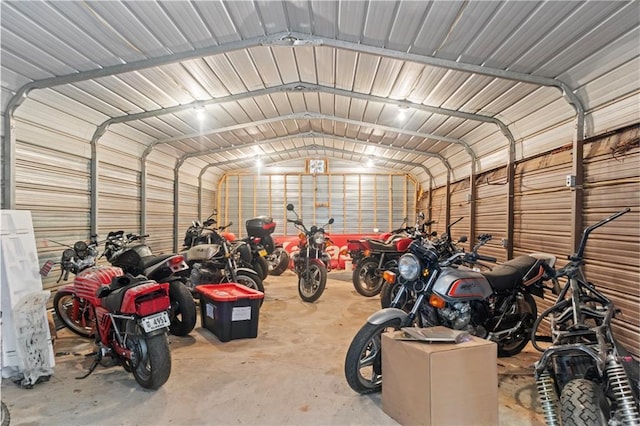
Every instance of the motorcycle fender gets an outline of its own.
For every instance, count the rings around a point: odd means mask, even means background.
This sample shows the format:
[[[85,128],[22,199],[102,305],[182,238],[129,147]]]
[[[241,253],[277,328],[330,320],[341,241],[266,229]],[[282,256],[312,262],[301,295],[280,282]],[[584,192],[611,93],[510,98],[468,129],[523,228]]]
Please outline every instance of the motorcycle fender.
[[[596,351],[584,344],[569,344],[565,345],[552,346],[546,349],[539,360],[535,364],[535,372],[536,378],[545,371],[555,358],[582,355],[586,355],[592,358],[600,376],[603,376],[605,367],[605,362]]]
[[[375,325],[379,325],[389,320],[394,319],[400,319],[403,324],[408,317],[407,313],[400,309],[396,308],[385,308],[376,312],[370,316],[367,320],[368,323]]]
[[[236,273],[242,271],[250,273],[255,275],[256,273],[256,271],[252,269],[248,268],[245,268],[241,267],[236,269]]]
[[[121,310],[122,313],[137,314],[141,316],[145,316],[168,309],[170,305],[169,294],[169,283],[163,283],[161,284],[154,281],[149,281],[135,286],[127,290],[122,301]],[[145,296],[143,299],[141,296]]]

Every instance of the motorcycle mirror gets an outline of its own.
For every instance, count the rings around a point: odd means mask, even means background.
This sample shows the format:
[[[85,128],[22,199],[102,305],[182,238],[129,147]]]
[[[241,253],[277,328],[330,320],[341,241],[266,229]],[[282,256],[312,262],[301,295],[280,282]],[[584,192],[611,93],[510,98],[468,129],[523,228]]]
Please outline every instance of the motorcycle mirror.
[[[293,204],[287,204],[286,209],[289,211],[293,211],[294,209],[294,208]]]
[[[334,223],[334,218],[330,218],[328,222],[329,226],[330,225]]]
[[[468,241],[468,240],[467,236],[462,236],[458,241],[458,243],[464,243]]]

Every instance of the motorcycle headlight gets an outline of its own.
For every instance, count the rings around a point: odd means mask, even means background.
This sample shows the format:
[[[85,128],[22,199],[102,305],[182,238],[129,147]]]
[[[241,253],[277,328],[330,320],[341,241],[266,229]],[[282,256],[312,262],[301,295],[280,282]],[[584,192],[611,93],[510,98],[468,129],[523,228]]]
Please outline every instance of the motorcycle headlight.
[[[323,232],[315,232],[313,236],[313,240],[315,244],[320,245],[324,243],[325,241],[325,237]]]
[[[420,265],[419,261],[415,255],[411,254],[403,254],[398,261],[398,270],[400,274],[405,280],[409,281],[413,281],[417,279],[419,275],[420,271]]]

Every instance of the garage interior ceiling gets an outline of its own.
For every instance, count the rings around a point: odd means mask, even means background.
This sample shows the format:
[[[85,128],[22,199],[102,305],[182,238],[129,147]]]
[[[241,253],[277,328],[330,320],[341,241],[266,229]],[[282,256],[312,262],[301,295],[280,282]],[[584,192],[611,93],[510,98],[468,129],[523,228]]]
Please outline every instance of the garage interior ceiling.
[[[425,188],[436,187],[638,121],[639,87],[639,2],[614,1],[582,2],[376,1],[166,1],[81,1],[47,2],[2,1],[2,64],[3,208],[15,206],[15,120],[35,121],[34,112],[44,107],[69,113],[87,126],[76,131],[91,141],[95,160],[96,145],[134,141],[147,149],[130,152],[143,162],[154,150],[175,159],[174,172],[185,167],[201,178],[205,169],[217,176],[244,167],[258,156],[268,163],[320,155],[355,162],[374,157],[378,166],[411,175]],[[199,109],[205,113],[202,122],[197,117]]]

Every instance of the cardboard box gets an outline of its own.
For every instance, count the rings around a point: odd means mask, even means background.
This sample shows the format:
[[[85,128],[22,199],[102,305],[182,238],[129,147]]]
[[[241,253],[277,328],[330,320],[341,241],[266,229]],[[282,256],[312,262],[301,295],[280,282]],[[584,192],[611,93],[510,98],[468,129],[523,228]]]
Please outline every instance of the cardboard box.
[[[201,321],[202,326],[215,334],[221,342],[226,342],[234,339],[251,338],[257,338],[260,302],[265,293],[235,283],[223,284],[201,285],[195,288],[200,293]]]
[[[454,426],[473,425],[498,425],[498,400],[497,345],[492,342],[471,336],[470,341],[459,343],[429,343],[393,339],[403,333],[398,331],[382,334],[382,369],[383,373],[382,406],[384,412],[403,425],[450,425]]]

